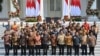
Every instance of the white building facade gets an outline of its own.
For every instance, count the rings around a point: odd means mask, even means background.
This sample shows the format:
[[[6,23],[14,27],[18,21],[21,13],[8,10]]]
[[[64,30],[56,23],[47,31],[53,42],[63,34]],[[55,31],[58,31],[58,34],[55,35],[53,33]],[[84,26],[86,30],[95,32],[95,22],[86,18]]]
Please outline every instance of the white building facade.
[[[40,15],[41,13],[42,17],[46,18],[47,17],[63,17],[62,13],[63,15],[63,0],[42,0],[42,9]],[[11,5],[10,0],[3,0],[2,7],[2,12],[0,12],[0,19],[8,19],[9,18],[8,13],[11,9],[11,7],[10,3]],[[21,13],[20,18],[25,18],[26,16],[26,12],[25,14],[26,8],[25,10],[26,6],[26,0],[18,0],[21,10]],[[82,17],[86,17],[87,16],[86,12],[88,1],[89,0],[80,0],[81,2],[81,15]],[[94,5],[94,7],[95,7],[95,6]]]

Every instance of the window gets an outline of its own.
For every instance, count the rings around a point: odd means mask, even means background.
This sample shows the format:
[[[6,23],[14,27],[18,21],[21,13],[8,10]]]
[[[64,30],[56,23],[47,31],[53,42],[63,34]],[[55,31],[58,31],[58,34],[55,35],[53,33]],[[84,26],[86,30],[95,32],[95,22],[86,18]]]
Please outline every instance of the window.
[[[61,9],[61,0],[56,0],[56,11],[60,11]]]
[[[50,0],[50,11],[60,11],[61,9],[61,1],[63,0]]]
[[[56,0],[50,0],[50,11],[54,11],[54,1]]]

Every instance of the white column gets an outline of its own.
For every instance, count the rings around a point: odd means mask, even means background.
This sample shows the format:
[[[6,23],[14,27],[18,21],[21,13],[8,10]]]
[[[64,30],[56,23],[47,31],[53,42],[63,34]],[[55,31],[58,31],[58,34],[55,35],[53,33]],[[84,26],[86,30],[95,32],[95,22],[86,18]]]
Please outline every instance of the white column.
[[[42,20],[46,19],[44,17],[44,8],[43,3],[44,5],[43,0],[41,0],[40,3],[40,15],[42,18]]]
[[[63,12],[64,7],[63,9],[64,0],[62,0],[62,15],[61,19],[63,20],[64,19]]]
[[[91,9],[97,9],[97,0],[94,0],[93,4],[92,5]]]

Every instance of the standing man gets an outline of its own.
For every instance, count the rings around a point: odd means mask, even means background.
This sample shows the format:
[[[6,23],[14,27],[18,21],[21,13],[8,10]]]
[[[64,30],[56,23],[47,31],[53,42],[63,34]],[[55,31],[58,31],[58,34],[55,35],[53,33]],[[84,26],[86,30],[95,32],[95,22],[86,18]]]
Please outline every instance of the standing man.
[[[34,38],[35,40],[35,36],[33,36],[33,32],[29,32],[28,41],[29,51],[29,55],[34,55],[34,50],[35,42]]]
[[[21,55],[26,55],[26,48],[27,44],[26,46],[27,42],[27,36],[25,34],[25,29],[22,28],[21,30],[20,39],[21,51]]]
[[[59,47],[59,55],[64,55],[64,47],[65,41],[64,43],[65,33],[64,35],[63,31],[60,30],[60,33],[58,35],[57,40]]]
[[[86,33],[88,33],[90,29],[90,25],[88,24],[86,20],[85,19],[83,26],[86,31]]]
[[[68,32],[67,35],[66,34],[64,41],[65,39],[65,43],[67,46],[67,55],[71,55],[72,53],[73,40],[72,36],[70,32]]]
[[[99,32],[98,24],[97,26],[96,22],[94,22],[93,27],[93,33],[94,31],[93,35],[94,34],[97,40],[97,36]]]
[[[37,31],[35,38],[35,43],[36,47],[35,45],[36,49],[36,55],[40,55],[41,43],[41,38],[38,32]]]
[[[80,37],[78,32],[77,31],[73,37],[73,42],[75,53],[75,55],[79,55],[79,51],[80,41]]]
[[[81,45],[82,51],[82,55],[87,55],[87,49],[88,37],[86,33],[87,32],[83,32],[81,39]]]
[[[49,35],[47,31],[44,31],[43,38],[42,39],[43,43],[42,41],[43,47],[43,54],[46,55],[47,55],[47,51],[49,46],[49,42],[50,38],[49,40]]]
[[[90,54],[94,55],[94,51],[96,44],[96,39],[95,35],[93,35],[92,31],[89,36],[89,42],[88,40],[89,45],[88,43],[89,47],[89,56]]]
[[[52,55],[56,55],[56,50],[57,42],[57,38],[55,34],[52,34],[50,40],[51,38],[51,42],[52,50]]]
[[[12,40],[13,50],[13,54],[16,55],[18,54],[18,47],[19,43],[17,42],[19,42],[17,33],[15,32],[13,32],[12,35]]]
[[[9,20],[7,23],[7,26],[6,24],[5,26],[3,22],[3,28],[4,27],[7,29],[11,29],[10,22]]]
[[[24,24],[25,23],[21,22],[19,28],[20,31],[23,27],[24,29]]]
[[[3,39],[4,39],[5,52],[5,55],[9,55],[10,43],[10,39],[11,35],[10,34],[10,30],[6,30],[4,33]]]
[[[19,28],[19,26],[18,26],[16,21],[15,20],[13,25],[11,25],[11,29],[14,31],[17,31]]]

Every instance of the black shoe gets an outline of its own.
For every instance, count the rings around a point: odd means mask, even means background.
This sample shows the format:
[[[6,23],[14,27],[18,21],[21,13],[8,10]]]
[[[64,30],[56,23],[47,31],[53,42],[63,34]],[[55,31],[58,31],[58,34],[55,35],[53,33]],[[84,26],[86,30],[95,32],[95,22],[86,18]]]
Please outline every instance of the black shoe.
[[[51,54],[54,55],[54,53]]]
[[[47,55],[47,53],[42,54],[45,55]]]
[[[95,55],[93,52],[92,55]]]
[[[64,55],[64,53],[61,54]]]
[[[67,55],[70,55],[70,53],[67,53]]]
[[[23,53],[20,54],[23,55]]]
[[[56,53],[53,54],[56,55]]]
[[[58,54],[61,55],[61,53]]]
[[[9,54],[8,53],[4,54],[8,56]]]
[[[84,54],[87,55],[87,53]]]
[[[84,53],[80,53],[83,55],[84,55]]]

